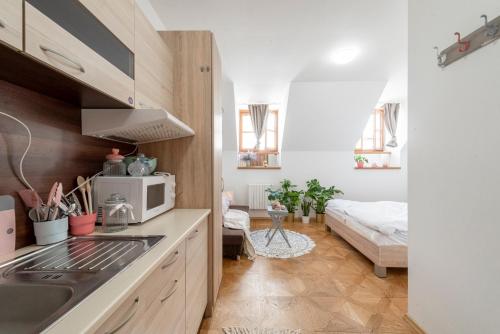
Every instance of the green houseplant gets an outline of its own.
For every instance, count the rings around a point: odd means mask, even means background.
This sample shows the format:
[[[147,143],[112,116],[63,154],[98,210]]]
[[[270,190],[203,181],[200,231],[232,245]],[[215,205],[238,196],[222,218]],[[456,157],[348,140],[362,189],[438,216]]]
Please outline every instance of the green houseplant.
[[[357,168],[362,168],[364,167],[364,163],[368,163],[368,159],[362,155],[358,154],[357,153],[354,157],[354,159],[357,165]]]
[[[296,190],[297,186],[292,184],[290,180],[285,179],[280,182],[281,189],[274,190],[270,188],[266,189],[268,195],[268,199],[273,202],[274,201],[278,201],[286,207],[288,212],[288,222],[293,222],[295,213],[300,203],[300,197],[303,192]]]
[[[313,204],[312,206],[316,213],[316,221],[320,223],[324,223],[324,216],[326,208],[327,202],[331,199],[333,199],[335,195],[344,193],[340,190],[335,188],[335,185],[328,188],[322,186],[317,179],[313,179],[306,182],[308,189],[306,193],[308,192],[313,200]]]
[[[312,206],[313,203],[311,198],[305,195],[304,195],[301,202],[302,217],[302,221],[304,224],[308,224],[310,220],[309,213],[310,215],[310,210]]]

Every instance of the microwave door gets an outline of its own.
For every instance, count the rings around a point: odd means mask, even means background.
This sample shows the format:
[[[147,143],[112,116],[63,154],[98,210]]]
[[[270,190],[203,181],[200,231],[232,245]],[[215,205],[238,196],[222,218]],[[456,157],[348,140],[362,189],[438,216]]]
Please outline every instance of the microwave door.
[[[166,183],[160,183],[158,184],[153,184],[147,185],[145,202],[146,212],[154,211],[154,209],[159,208],[165,204],[165,189]]]

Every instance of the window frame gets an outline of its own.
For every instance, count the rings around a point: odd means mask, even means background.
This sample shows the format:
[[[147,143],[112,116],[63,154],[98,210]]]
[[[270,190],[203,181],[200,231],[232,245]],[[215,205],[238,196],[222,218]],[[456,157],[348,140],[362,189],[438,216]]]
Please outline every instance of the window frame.
[[[380,122],[381,126],[379,130],[380,134],[380,143],[381,147],[373,149],[363,149],[363,140],[364,128],[362,134],[359,140],[361,141],[361,149],[354,148],[354,154],[379,154],[386,153],[385,148],[385,112],[383,108],[377,108],[372,111],[372,113],[375,113],[375,117],[373,119],[373,139],[377,138],[377,129],[376,125],[377,119],[377,114],[380,118]],[[375,142],[375,147],[377,146]]]
[[[253,152],[259,154],[273,154],[279,152],[278,147],[278,140],[279,118],[279,110],[277,109],[270,110],[269,112],[275,114],[275,120],[276,120],[273,132],[274,132],[274,137],[276,145],[275,149],[267,149],[261,150],[253,148],[242,148],[243,133],[254,133],[254,131],[250,132],[247,131],[243,132],[243,116],[247,114],[250,115],[250,111],[247,109],[240,109],[239,112],[239,153]],[[263,136],[264,138],[264,147],[267,147],[267,123],[266,126],[266,130]]]

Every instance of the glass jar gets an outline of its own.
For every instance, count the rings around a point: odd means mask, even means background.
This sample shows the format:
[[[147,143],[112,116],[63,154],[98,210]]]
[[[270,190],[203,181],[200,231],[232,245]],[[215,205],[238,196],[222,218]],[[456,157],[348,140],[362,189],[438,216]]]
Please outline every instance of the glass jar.
[[[138,154],[138,155],[135,161],[130,164],[127,169],[130,175],[135,177],[144,176],[149,174],[149,165],[146,158],[143,154]]]
[[[103,165],[103,176],[126,176],[126,165],[123,161],[124,157],[119,154],[119,149],[113,148],[111,154],[106,155],[106,160]]]
[[[128,201],[124,197],[117,193],[113,193],[105,202],[102,211],[102,231],[105,233],[109,233],[121,231],[127,229],[128,226],[129,216],[132,216],[132,206],[126,202]]]

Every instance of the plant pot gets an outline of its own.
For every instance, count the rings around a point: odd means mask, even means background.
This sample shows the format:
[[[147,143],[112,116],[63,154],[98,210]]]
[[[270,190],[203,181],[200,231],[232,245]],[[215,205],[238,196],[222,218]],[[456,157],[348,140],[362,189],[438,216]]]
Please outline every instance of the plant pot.
[[[292,223],[294,222],[294,217],[295,213],[288,213],[287,220],[287,222]]]
[[[358,162],[356,163],[357,167],[358,168],[364,168],[364,162]]]
[[[73,216],[69,216],[70,233],[75,236],[87,235],[94,232],[97,216],[97,212],[89,215]]]
[[[68,218],[67,217],[56,220],[41,222],[34,222],[34,231],[37,245],[46,245],[51,244],[62,241],[68,238]]]
[[[324,223],[325,217],[324,219],[325,215],[324,213],[316,213],[316,222],[322,224]]]
[[[302,223],[305,224],[309,224],[310,222],[310,217],[308,216],[302,216]]]

